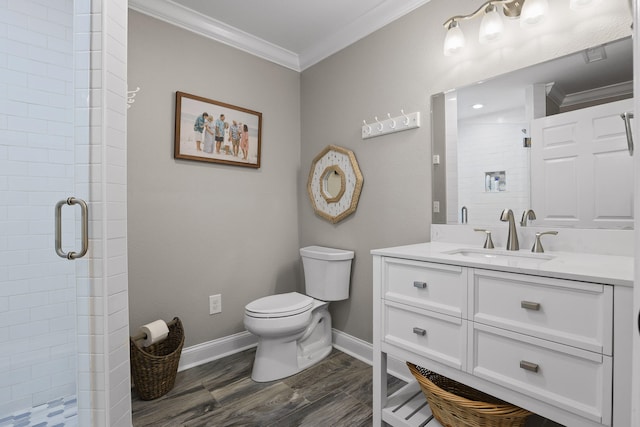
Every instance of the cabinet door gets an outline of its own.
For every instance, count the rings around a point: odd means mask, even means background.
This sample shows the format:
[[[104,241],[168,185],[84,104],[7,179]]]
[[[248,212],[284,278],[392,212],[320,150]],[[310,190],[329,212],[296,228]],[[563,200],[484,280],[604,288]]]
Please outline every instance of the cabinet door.
[[[383,298],[393,301],[461,318],[466,317],[467,279],[467,269],[459,266],[455,266],[390,258],[385,258],[383,269]]]
[[[548,278],[475,269],[473,273],[473,281],[469,309],[472,314],[473,321],[535,336],[541,338],[591,351],[612,355],[613,301],[613,292],[611,286]]]
[[[384,306],[385,329],[383,337],[385,342],[460,370],[466,370],[466,359],[467,321],[460,318],[414,308],[388,301]]]
[[[473,324],[470,336],[470,367],[474,375],[540,400],[591,420],[607,425],[611,425],[612,386],[612,361],[611,357],[574,348],[480,324]]]

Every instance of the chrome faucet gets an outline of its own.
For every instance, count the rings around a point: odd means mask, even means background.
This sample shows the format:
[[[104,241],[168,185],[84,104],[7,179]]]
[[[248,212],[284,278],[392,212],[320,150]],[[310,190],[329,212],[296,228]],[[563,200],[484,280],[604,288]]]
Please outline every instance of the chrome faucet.
[[[519,251],[519,245],[516,228],[515,221],[513,213],[511,209],[504,209],[500,217],[500,221],[508,221],[509,223],[508,238],[507,236],[506,250]]]
[[[535,220],[536,218],[535,212],[531,209],[524,211],[520,223],[521,226],[526,227],[527,225],[527,219],[530,220]]]

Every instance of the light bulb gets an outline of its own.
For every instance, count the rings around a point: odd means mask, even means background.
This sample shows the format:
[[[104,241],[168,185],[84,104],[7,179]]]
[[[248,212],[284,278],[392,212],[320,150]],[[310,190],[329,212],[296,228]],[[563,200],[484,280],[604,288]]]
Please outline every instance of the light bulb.
[[[461,51],[465,44],[465,40],[464,35],[457,21],[452,21],[448,28],[445,38],[444,45],[444,56],[450,56],[456,54]]]
[[[523,5],[521,13],[520,20],[521,27],[526,27],[537,24],[543,21],[548,11],[549,6],[547,0],[526,0]]]
[[[501,37],[503,29],[503,24],[502,19],[496,7],[490,4],[487,8],[481,22],[479,33],[479,43],[484,44],[497,40]]]

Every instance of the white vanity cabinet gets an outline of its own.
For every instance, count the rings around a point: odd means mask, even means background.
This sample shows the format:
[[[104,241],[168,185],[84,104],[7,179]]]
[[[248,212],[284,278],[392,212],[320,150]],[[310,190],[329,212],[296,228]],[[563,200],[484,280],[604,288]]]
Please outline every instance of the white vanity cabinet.
[[[624,395],[616,403],[617,393],[624,393],[627,386],[624,376],[630,357],[626,355],[627,344],[614,341],[614,330],[624,334],[630,326],[615,324],[614,302],[620,305],[630,305],[632,301],[626,301],[630,287],[622,287],[620,297],[615,298],[616,285],[544,276],[542,269],[535,270],[536,275],[504,271],[495,265],[485,268],[480,264],[457,265],[445,258],[418,256],[413,259],[404,252],[400,257],[381,254],[374,252],[374,427],[385,423],[396,426],[424,425],[431,414],[417,385],[411,384],[390,398],[386,397],[387,360],[409,361],[476,388],[567,426],[604,426],[627,427],[626,415],[614,416],[615,410],[626,411],[629,397]],[[425,425],[440,426],[435,420]],[[626,314],[627,307],[615,307]],[[617,359],[616,351],[626,352]]]

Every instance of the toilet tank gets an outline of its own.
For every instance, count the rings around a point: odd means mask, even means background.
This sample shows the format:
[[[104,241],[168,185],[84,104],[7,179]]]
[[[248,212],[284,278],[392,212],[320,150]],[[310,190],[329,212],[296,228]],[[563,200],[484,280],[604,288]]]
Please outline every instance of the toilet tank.
[[[353,251],[316,246],[310,246],[299,249],[302,258],[305,280],[305,291],[308,296],[324,301],[335,301],[347,299],[349,296],[349,290],[351,265],[354,255]]]

